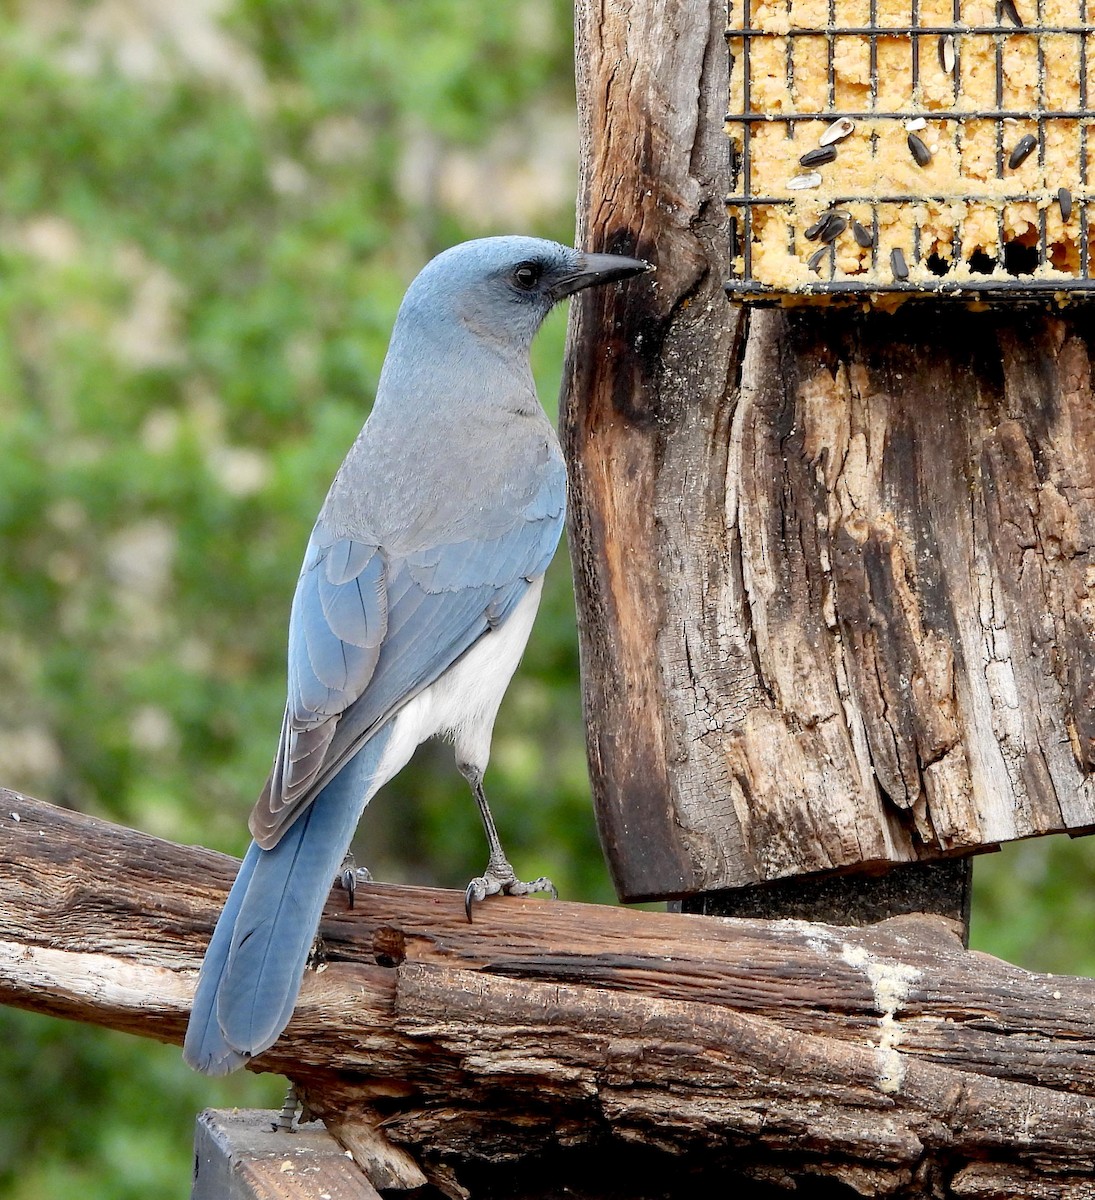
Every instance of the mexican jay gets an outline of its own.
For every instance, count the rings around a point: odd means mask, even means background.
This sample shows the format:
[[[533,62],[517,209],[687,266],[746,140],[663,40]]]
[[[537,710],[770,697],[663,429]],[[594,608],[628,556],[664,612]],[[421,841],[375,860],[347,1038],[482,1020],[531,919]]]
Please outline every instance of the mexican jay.
[[[290,1020],[325,901],[365,805],[408,761],[418,744],[436,734],[453,738],[457,765],[473,790],[488,836],[487,870],[467,886],[466,908],[490,894],[554,891],[548,879],[520,882],[503,853],[481,785],[498,707],[527,641],[564,519],[566,476],[557,436],[538,403],[529,363],[530,342],[555,301],[586,287],[626,278],[646,269],[646,263],[619,256],[587,253],[528,237],[495,237],[457,245],[432,260],[411,283],[397,316],[371,414],[334,479],[309,540],[289,617],[288,697],[272,771],[249,821],[253,837],[204,958],[184,1047],[184,1059],[210,1075],[227,1074],[272,1045]]]

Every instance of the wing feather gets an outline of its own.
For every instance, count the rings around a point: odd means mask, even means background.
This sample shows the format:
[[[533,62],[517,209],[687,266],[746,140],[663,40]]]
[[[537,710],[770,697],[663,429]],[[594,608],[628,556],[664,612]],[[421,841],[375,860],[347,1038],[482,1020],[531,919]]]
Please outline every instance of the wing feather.
[[[500,537],[437,542],[396,555],[376,539],[335,537],[320,518],[310,540],[290,615],[287,707],[271,775],[251,817],[251,832],[260,846],[270,849],[318,792],[396,711],[440,676],[484,634],[504,621],[528,588],[546,569],[560,537],[565,503],[565,474],[561,462],[552,461]]]

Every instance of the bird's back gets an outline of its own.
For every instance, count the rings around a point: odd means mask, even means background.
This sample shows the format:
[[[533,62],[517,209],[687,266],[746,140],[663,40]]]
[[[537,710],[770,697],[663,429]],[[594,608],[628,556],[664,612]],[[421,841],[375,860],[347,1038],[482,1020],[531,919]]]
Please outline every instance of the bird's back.
[[[539,404],[526,356],[503,354],[459,329],[424,352],[420,342],[415,356],[394,354],[407,332],[397,329],[388,361],[405,365],[385,368],[372,413],[336,475],[320,515],[333,531],[375,537],[395,558],[438,544],[499,537],[511,528],[541,490],[550,504],[565,497],[565,470],[556,432]]]

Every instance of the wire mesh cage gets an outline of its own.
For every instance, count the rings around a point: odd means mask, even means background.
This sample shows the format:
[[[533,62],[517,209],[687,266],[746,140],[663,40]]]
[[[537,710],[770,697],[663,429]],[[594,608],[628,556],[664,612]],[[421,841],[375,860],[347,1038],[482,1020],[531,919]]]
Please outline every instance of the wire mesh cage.
[[[976,298],[1067,298],[1094,291],[1088,186],[1090,65],[1088,7],[1094,0],[731,0],[727,36],[731,54],[730,100],[726,120],[731,149],[731,297],[764,300],[928,294]]]

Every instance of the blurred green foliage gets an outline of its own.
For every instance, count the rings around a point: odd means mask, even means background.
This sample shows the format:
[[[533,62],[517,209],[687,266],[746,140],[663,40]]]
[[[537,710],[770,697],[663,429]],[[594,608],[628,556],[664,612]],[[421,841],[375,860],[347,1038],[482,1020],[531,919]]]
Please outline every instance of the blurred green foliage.
[[[397,303],[409,278],[432,253],[466,236],[521,230],[571,240],[575,163],[569,5],[559,0],[250,0],[179,7],[165,29],[132,3],[0,7],[0,757],[0,782],[171,838],[243,852],[246,814],[267,770],[283,703],[285,620],[304,542],[330,478],[368,409]],[[193,1116],[205,1104],[278,1104],[278,1081],[247,1076],[215,1083],[186,1072],[175,1049],[0,1009],[0,1199],[186,1197]],[[588,800],[568,564],[557,557],[532,642],[499,719],[489,782],[503,836],[519,871],[550,874],[568,898],[611,900]],[[1089,935],[1095,904],[1089,846],[1055,840],[980,864],[977,943],[1029,966],[1095,971]],[[446,747],[426,747],[365,816],[357,854],[381,878],[459,886],[483,864],[482,830]],[[556,397],[566,316],[555,314],[538,341],[534,366],[545,402]]]
[[[427,257],[456,240],[485,233],[525,231],[571,240],[575,175],[569,4],[499,0],[421,0],[415,3],[241,0],[212,22],[210,5],[181,6],[169,27],[142,19],[142,6],[75,4],[48,23],[29,5],[0,16],[0,621],[0,781],[164,836],[243,852],[246,814],[268,767],[284,699],[284,625],[304,543],[331,476],[367,412],[403,287]],[[176,1049],[1,1010],[0,1197],[30,1200],[187,1196],[193,1116],[204,1104],[279,1104],[279,1081],[247,1076],[214,1084],[183,1069]],[[518,869],[552,872],[565,894],[609,899],[585,782],[572,608],[565,556],[558,558],[531,651],[498,727],[491,777],[497,816]],[[482,868],[484,849],[476,811],[445,747],[427,748],[364,825],[358,856],[384,878],[457,885]],[[542,334],[534,363],[542,395],[552,403],[557,392],[566,314],[556,315]]]

